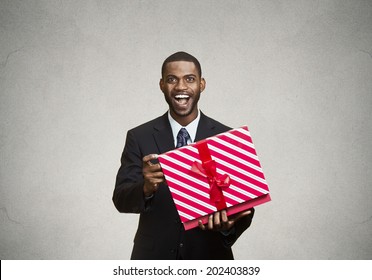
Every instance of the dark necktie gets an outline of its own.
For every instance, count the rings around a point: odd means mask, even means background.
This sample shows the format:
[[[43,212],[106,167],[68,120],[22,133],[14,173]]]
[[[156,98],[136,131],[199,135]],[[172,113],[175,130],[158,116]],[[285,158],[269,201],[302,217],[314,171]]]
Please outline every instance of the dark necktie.
[[[177,143],[176,148],[178,148],[187,145],[187,141],[190,140],[191,142],[191,140],[190,136],[185,128],[181,128],[177,136]]]

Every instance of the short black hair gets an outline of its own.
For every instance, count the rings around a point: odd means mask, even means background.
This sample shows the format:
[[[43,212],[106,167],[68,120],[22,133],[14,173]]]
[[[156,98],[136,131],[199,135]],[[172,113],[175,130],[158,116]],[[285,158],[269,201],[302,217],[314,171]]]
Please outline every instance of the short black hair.
[[[163,63],[161,71],[162,77],[164,76],[165,68],[167,63],[178,61],[184,61],[193,62],[199,73],[200,78],[202,75],[201,67],[199,61],[193,56],[185,52],[181,51],[180,51],[171,55],[167,58],[165,60]]]

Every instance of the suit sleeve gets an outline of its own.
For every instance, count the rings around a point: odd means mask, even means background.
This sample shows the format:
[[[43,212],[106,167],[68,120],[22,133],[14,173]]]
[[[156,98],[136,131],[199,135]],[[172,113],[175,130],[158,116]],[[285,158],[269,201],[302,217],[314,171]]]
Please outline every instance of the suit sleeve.
[[[248,215],[242,218],[235,223],[233,232],[231,234],[225,235],[223,237],[224,246],[227,247],[231,247],[245,230],[250,226],[254,215],[255,209],[251,207],[251,214]]]
[[[115,188],[113,194],[113,202],[118,211],[124,213],[138,213],[143,212],[146,208],[146,201],[144,197],[143,189],[144,181],[142,171],[142,160],[143,156],[134,134],[132,131],[128,131],[125,146],[122,154],[120,167],[117,174]]]

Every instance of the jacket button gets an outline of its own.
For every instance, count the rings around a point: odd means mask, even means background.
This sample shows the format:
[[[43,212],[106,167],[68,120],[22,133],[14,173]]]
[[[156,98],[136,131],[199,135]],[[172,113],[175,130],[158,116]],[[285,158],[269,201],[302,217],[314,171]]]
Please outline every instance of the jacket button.
[[[184,245],[183,243],[180,243],[179,246],[180,247],[182,248]]]

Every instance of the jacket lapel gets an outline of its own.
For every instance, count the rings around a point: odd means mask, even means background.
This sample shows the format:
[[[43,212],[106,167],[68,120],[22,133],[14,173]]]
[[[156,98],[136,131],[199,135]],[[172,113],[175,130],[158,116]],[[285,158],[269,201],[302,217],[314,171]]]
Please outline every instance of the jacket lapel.
[[[157,146],[160,154],[164,153],[175,148],[174,146],[174,142],[171,127],[168,118],[167,113],[160,117],[158,122],[154,125],[154,131],[153,136]]]
[[[210,122],[208,117],[207,117],[201,112],[200,120],[198,126],[196,135],[195,140],[195,142],[206,138],[215,135],[215,126]]]

